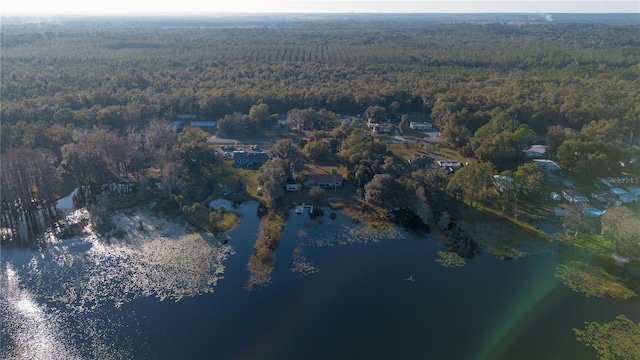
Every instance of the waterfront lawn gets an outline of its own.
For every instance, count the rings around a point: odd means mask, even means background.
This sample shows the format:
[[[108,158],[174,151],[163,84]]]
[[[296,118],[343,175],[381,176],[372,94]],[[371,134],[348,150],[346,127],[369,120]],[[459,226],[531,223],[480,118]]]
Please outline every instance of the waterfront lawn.
[[[557,237],[562,241],[576,247],[591,251],[596,254],[610,254],[612,251],[613,242],[610,238],[598,235],[597,234],[581,233],[577,237],[564,235]]]

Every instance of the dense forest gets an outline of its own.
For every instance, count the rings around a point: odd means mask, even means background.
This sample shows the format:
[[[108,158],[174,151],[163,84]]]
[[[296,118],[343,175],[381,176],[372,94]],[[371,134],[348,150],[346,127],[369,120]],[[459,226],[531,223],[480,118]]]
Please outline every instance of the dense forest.
[[[195,140],[203,134],[189,133],[168,145],[161,141],[162,126],[155,121],[174,121],[179,114],[197,114],[199,119],[220,120],[220,126],[231,130],[237,122],[244,127],[271,125],[280,115],[308,130],[333,130],[340,114],[362,114],[401,121],[402,115],[417,112],[428,115],[453,145],[467,156],[494,164],[497,171],[517,169],[521,147],[534,141],[547,141],[550,156],[575,173],[592,176],[617,173],[632,155],[635,134],[640,133],[640,25],[633,16],[555,16],[554,21],[540,16],[387,16],[345,15],[332,17],[257,18],[137,19],[130,18],[62,19],[34,22],[27,19],[4,19],[1,31],[1,145],[3,161],[3,206],[16,212],[32,203],[56,196],[56,187],[44,181],[72,180],[75,185],[109,182],[150,165],[160,168],[169,163],[196,170],[206,153]],[[380,156],[369,163],[345,160],[350,177],[369,180],[384,166],[384,145],[368,152]],[[342,157],[351,160],[350,147],[344,143]],[[334,142],[347,140],[350,134],[337,134]],[[6,176],[9,164],[16,169]],[[13,203],[5,199],[23,199]]]
[[[176,114],[197,114],[203,118],[219,118],[237,111],[246,113],[253,104],[260,102],[268,104],[272,112],[283,114],[293,108],[324,108],[337,113],[362,113],[367,107],[377,105],[390,109],[394,115],[416,111],[434,112],[434,118],[442,123],[452,121],[472,132],[488,121],[491,111],[499,108],[543,133],[548,125],[562,124],[577,129],[593,120],[616,119],[630,123],[637,119],[640,48],[640,33],[637,23],[593,22],[461,23],[431,22],[410,17],[408,21],[309,20],[258,26],[215,26],[216,21],[188,26],[154,26],[124,21],[92,28],[83,22],[7,25],[2,26],[2,100],[3,148],[31,142],[20,122],[81,126],[108,126],[114,129],[144,126],[150,119],[173,119]]]

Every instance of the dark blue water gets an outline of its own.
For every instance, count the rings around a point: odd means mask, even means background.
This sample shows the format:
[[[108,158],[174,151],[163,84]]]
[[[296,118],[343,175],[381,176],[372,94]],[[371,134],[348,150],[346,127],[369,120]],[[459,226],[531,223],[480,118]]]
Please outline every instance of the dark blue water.
[[[554,277],[556,261],[551,252],[526,257],[518,260],[504,261],[487,254],[481,254],[461,268],[446,268],[435,263],[436,251],[444,249],[433,236],[417,238],[397,228],[381,236],[362,232],[361,227],[340,214],[332,221],[326,212],[321,224],[314,223],[307,215],[291,215],[277,249],[271,284],[248,292],[245,285],[249,277],[247,265],[256,237],[259,220],[255,215],[255,204],[244,204],[237,209],[245,215],[241,225],[231,232],[229,244],[236,252],[224,261],[224,277],[214,286],[214,292],[161,301],[156,296],[137,296],[117,309],[108,301],[86,314],[108,320],[92,326],[108,333],[100,338],[126,357],[158,359],[596,359],[595,352],[576,341],[571,329],[582,326],[584,321],[611,322],[619,313],[640,322],[640,307],[638,303],[585,297],[570,290]],[[75,333],[84,334],[81,314],[67,315],[72,311],[38,294],[38,288],[30,290],[46,307],[47,312],[78,320]],[[317,267],[319,271],[305,276],[292,272],[292,255],[296,248],[302,249],[307,262]],[[73,329],[65,329],[68,334],[63,340],[77,347],[88,344],[86,339],[75,339]]]

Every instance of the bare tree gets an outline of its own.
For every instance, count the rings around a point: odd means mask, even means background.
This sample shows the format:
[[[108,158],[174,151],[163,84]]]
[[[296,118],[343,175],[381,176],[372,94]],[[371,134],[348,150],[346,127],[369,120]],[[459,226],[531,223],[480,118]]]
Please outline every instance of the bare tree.
[[[2,199],[2,226],[16,231],[12,232],[14,238],[38,234],[44,227],[50,225],[41,223],[42,217],[36,215],[41,211],[48,221],[53,221],[55,217],[54,206],[54,195],[59,186],[59,177],[55,166],[56,156],[49,150],[39,149],[16,148],[7,150],[0,157],[2,165],[2,172],[0,172],[0,195]],[[16,233],[20,223],[25,223],[28,234],[20,234]]]
[[[178,162],[168,162],[163,164],[161,173],[162,187],[162,191],[165,195],[169,196],[171,194],[177,194],[181,193],[184,186],[181,176],[183,172],[183,166]]]

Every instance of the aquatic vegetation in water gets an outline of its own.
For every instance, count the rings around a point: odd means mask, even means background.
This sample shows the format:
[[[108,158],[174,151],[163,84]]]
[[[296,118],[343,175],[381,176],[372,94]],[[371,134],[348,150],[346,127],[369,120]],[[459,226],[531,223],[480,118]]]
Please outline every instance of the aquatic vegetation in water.
[[[315,227],[305,227],[304,240],[306,244],[318,247],[353,244],[362,244],[372,242],[378,242],[382,240],[404,239],[406,236],[401,230],[396,227],[390,227],[382,229],[377,228],[373,228],[364,223],[355,223],[345,216],[341,216],[327,226],[322,225]]]
[[[155,218],[143,212],[137,212],[131,215],[116,213],[112,218],[118,229],[125,235],[120,239],[112,238],[106,239],[94,234],[90,225],[85,229],[89,235],[71,238],[48,246],[27,264],[23,277],[25,284],[37,290],[38,295],[63,304],[78,311],[93,309],[111,301],[116,307],[138,297],[154,296],[162,300],[167,299],[179,300],[183,298],[213,291],[224,270],[223,262],[234,252],[230,246],[208,243],[199,233],[189,233],[181,226],[163,219]],[[79,219],[92,216],[85,210],[81,210],[80,215],[74,214]]]
[[[587,297],[606,297],[628,299],[635,297],[636,295],[633,290],[629,289],[619,278],[608,273],[603,268],[590,264],[577,261],[571,261],[556,268],[556,277],[561,278],[563,283],[575,291],[583,293]]]
[[[640,359],[640,323],[636,323],[622,315],[618,315],[614,321],[602,324],[595,322],[585,322],[585,329],[572,329],[577,336],[577,340],[592,348],[597,352],[600,359],[606,360],[627,359]]]
[[[299,275],[297,277],[303,277],[318,272],[319,268],[315,266],[312,262],[308,262],[300,245],[298,245],[294,250],[292,254],[293,264],[291,271]]]
[[[466,260],[461,256],[453,252],[437,251],[438,258],[434,261],[444,267],[457,268],[462,267],[466,265]]]

